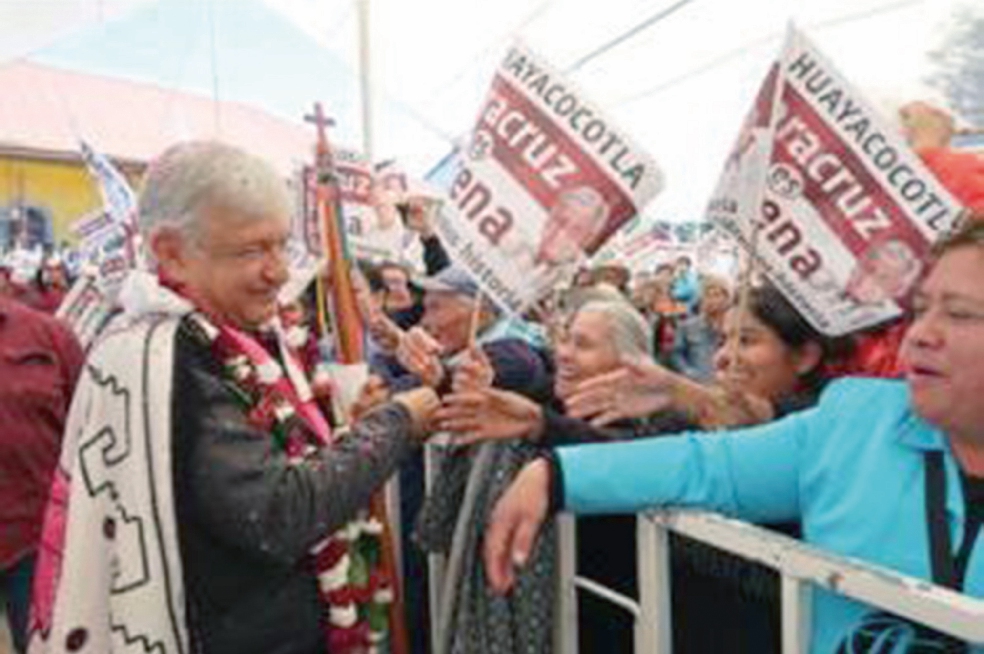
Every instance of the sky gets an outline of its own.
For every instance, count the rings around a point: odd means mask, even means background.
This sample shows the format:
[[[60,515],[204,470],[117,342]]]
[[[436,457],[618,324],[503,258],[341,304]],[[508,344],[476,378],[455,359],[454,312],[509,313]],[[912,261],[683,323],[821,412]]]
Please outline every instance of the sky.
[[[371,145],[376,159],[395,157],[412,172],[423,173],[448,150],[451,139],[468,133],[495,68],[512,39],[519,38],[571,77],[612,119],[655,157],[665,173],[666,188],[645,211],[650,219],[683,220],[700,218],[726,153],[790,21],[805,31],[852,83],[885,108],[913,98],[933,97],[923,81],[929,71],[927,53],[941,44],[944,20],[956,5],[974,0],[496,0],[369,0],[371,73],[375,112]],[[330,98],[335,91],[344,90],[342,138],[357,147],[363,139],[357,105],[358,75],[358,0],[263,0],[267,8],[306,33],[338,70],[321,90],[294,92],[286,87],[301,76],[284,70],[270,47],[272,28],[255,27],[249,54],[220,52],[218,88],[226,91],[256,82],[256,98],[247,98],[295,120],[302,102]],[[0,0],[0,61],[28,54],[51,58],[61,50],[63,61],[72,51],[63,47],[86,30],[125,20],[128,11],[145,9],[153,0]],[[630,38],[574,70],[574,64],[608,42],[676,4],[680,7]],[[236,17],[237,0],[196,0],[209,14],[219,30]],[[202,86],[192,73],[208,66],[185,65],[176,76],[171,53],[160,55],[160,67],[171,66],[168,81]],[[207,43],[179,46],[208,57]],[[159,47],[178,47],[162,34]],[[101,66],[99,62],[79,61],[76,65]]]

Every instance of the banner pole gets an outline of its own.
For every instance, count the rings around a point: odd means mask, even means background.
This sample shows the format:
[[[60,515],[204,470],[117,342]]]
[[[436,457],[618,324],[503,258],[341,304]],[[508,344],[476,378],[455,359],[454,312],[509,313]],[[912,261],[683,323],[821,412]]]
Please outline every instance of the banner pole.
[[[475,304],[471,313],[469,329],[469,338],[468,340],[469,346],[475,346],[478,333],[481,312],[484,299],[483,293],[480,289],[475,299]]]

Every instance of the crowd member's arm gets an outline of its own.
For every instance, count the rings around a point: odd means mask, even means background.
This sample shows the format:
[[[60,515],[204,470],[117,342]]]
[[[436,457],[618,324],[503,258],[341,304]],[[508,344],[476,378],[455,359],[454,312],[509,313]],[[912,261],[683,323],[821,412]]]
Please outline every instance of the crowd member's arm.
[[[684,416],[690,421],[706,429],[757,424],[774,418],[775,411],[769,402],[740,389],[703,385],[671,371],[648,359],[628,362],[618,370],[603,374],[581,382],[567,402],[568,414],[573,417],[589,420],[596,426],[604,426],[620,420],[645,417],[669,411]]]
[[[456,435],[456,442],[463,444],[492,440],[524,439],[551,446],[614,440],[639,435],[649,428],[645,433],[670,433],[682,431],[688,424],[684,416],[668,412],[634,430],[601,428],[583,420],[567,416],[549,406],[537,403],[516,393],[492,388],[458,391],[444,398],[443,407],[434,415],[440,429]]]
[[[483,345],[482,349],[487,357],[495,373],[492,384],[496,388],[514,391],[537,402],[543,403],[549,401],[552,396],[553,379],[543,354],[520,339],[504,339]]]
[[[451,263],[450,258],[445,249],[438,236],[433,233],[427,236],[421,235],[421,243],[423,247],[423,259],[427,275],[431,276],[450,266]]]
[[[492,388],[460,390],[444,398],[442,408],[435,413],[435,420],[439,429],[455,434],[456,443],[463,444],[493,440],[525,439],[535,441],[542,439],[544,422],[542,406],[515,392]]]
[[[949,146],[955,130],[953,118],[946,112],[923,102],[913,102],[902,107],[899,113],[910,145],[943,184],[964,206],[975,209],[984,209],[984,158],[974,153],[956,151]]]
[[[450,375],[441,360],[442,347],[439,342],[421,327],[413,327],[401,337],[396,352],[396,357],[403,368],[420,380],[421,384],[437,389],[450,385]]]
[[[406,216],[406,227],[418,234],[423,248],[423,259],[427,276],[432,276],[451,265],[450,258],[433,228],[433,219],[432,212],[438,210],[438,204],[423,198],[413,198],[408,202],[409,206]]]
[[[496,387],[515,391],[538,401],[545,401],[549,398],[552,385],[552,379],[546,363],[542,355],[520,339],[504,339],[480,345],[484,366],[489,368],[491,373],[491,384]],[[416,327],[408,331],[397,349],[397,358],[404,368],[419,379],[424,384],[435,388],[442,395],[452,391],[454,369],[441,360],[441,345],[422,328]]]
[[[798,514],[798,454],[802,439],[806,437],[813,412],[807,411],[776,422],[726,434],[691,434],[660,439],[649,439],[557,449],[557,460],[564,492],[563,508],[582,513],[634,512],[656,505],[699,506],[756,521],[781,521],[794,519]]]
[[[800,513],[799,488],[800,453],[816,418],[816,408],[770,424],[726,434],[689,435],[557,448],[550,457],[537,459],[526,466],[496,505],[486,532],[485,561],[491,586],[502,593],[512,586],[515,565],[521,566],[526,560],[538,532],[551,510],[565,509],[580,513],[632,513],[658,506],[692,506],[719,511],[753,521],[776,522],[797,519]]]

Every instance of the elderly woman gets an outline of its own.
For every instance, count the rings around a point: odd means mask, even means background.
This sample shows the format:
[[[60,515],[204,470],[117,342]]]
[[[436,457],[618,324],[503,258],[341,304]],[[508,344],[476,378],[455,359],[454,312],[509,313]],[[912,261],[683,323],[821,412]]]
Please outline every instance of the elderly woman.
[[[558,449],[556,457],[530,462],[498,504],[488,528],[484,553],[491,586],[503,593],[514,585],[515,565],[525,563],[538,529],[552,505],[583,513],[635,512],[652,506],[677,505],[710,508],[755,521],[802,520],[804,539],[824,549],[887,566],[979,597],[984,596],[984,559],[973,554],[981,520],[984,479],[984,410],[980,401],[984,382],[984,294],[979,282],[984,273],[984,225],[969,224],[941,243],[935,265],[915,295],[916,316],[902,347],[907,369],[906,381],[847,379],[829,386],[817,407],[765,426],[731,432]],[[951,639],[922,628],[900,629],[897,621],[855,601],[815,590],[812,652],[867,651],[889,630],[908,641],[895,643],[900,651],[958,651]]]
[[[460,368],[455,380],[459,392],[450,397],[443,424],[457,432],[457,444],[464,446],[476,440],[457,428],[455,416],[474,402],[502,402],[505,406],[518,405],[522,422],[528,414],[550,416],[550,423],[544,434],[511,433],[508,438],[471,447],[452,447],[448,457],[467,455],[473,460],[467,480],[445,474],[439,492],[430,497],[420,519],[419,540],[426,549],[448,554],[447,576],[439,612],[441,628],[435,635],[435,652],[549,652],[551,648],[555,547],[553,532],[546,535],[531,556],[531,564],[518,581],[525,592],[507,600],[495,596],[487,586],[480,560],[482,531],[492,507],[523,464],[542,453],[545,442],[597,437],[597,430],[569,431],[560,410],[565,398],[581,380],[616,369],[624,357],[648,356],[651,339],[646,321],[623,299],[594,299],[580,305],[566,325],[556,347],[557,372],[554,387],[555,400],[544,407],[515,393],[498,389],[460,390],[476,386],[468,379],[470,362]],[[604,432],[604,438],[634,436],[632,420]],[[632,528],[622,518],[623,544],[631,549]]]

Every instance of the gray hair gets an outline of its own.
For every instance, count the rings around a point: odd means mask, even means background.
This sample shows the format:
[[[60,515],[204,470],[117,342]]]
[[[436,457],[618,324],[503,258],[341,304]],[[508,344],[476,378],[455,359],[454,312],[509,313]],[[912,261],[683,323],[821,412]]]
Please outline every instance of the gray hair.
[[[290,215],[291,204],[285,181],[272,166],[260,158],[236,147],[213,141],[193,141],[178,144],[169,148],[150,164],[144,177],[138,203],[139,229],[145,240],[154,232],[163,227],[170,227],[191,238],[200,236],[200,208],[213,204],[240,211],[245,217],[275,214]]]
[[[639,311],[634,308],[629,302],[623,299],[590,300],[581,305],[577,310],[573,317],[586,312],[595,312],[605,315],[609,323],[612,337],[616,350],[621,357],[632,358],[642,356],[653,358],[653,335],[651,327]]]
[[[567,290],[563,297],[565,312],[568,316],[574,315],[586,304],[590,302],[615,302],[624,300],[624,295],[615,287],[608,283],[600,283],[587,287],[574,287]]]

